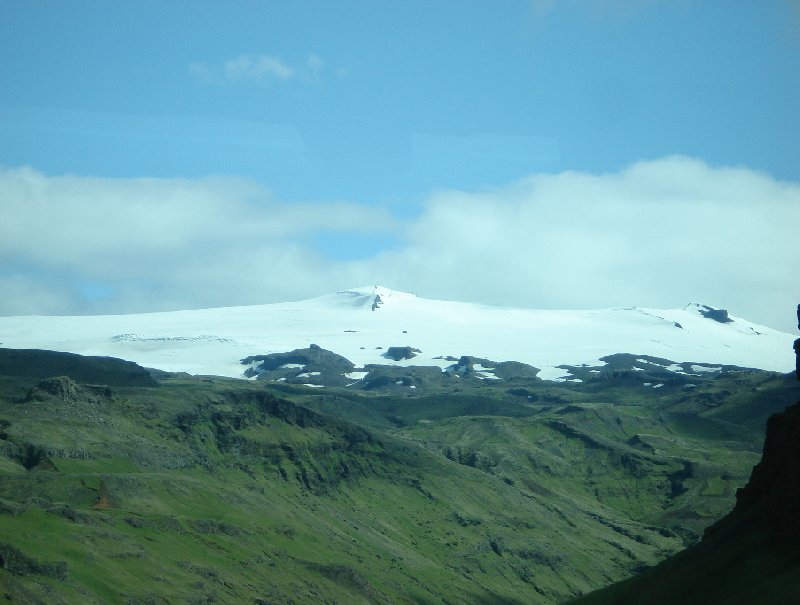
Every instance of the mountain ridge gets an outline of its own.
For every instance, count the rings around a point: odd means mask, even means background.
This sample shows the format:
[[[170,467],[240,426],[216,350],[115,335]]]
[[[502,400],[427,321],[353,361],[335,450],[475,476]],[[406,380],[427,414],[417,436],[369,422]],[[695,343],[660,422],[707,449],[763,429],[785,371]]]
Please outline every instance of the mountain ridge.
[[[680,309],[621,308],[590,310],[543,310],[497,307],[464,302],[432,300],[378,286],[364,286],[302,301],[251,306],[126,315],[53,317],[43,316],[0,317],[2,347],[50,349],[87,355],[121,357],[160,370],[244,378],[247,369],[240,362],[245,358],[308,348],[312,343],[346,358],[359,369],[369,365],[434,366],[444,370],[462,355],[501,362],[516,361],[541,369],[540,378],[548,380],[572,379],[563,366],[603,366],[602,357],[618,353],[645,355],[674,361],[731,365],[776,371],[789,371],[783,353],[792,336],[732,315],[727,310],[693,302]],[[390,359],[385,354],[390,347],[416,349],[414,358]]]

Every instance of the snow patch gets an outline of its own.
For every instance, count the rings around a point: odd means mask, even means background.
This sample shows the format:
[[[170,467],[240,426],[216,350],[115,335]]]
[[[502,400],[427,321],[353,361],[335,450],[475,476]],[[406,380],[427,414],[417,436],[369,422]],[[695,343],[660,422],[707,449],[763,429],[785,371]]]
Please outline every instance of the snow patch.
[[[113,336],[109,339],[113,342],[152,342],[163,343],[194,342],[208,342],[231,343],[237,343],[235,339],[203,334],[194,336],[145,336],[137,334],[126,333]]]
[[[551,381],[562,382],[571,376],[569,373],[565,374],[565,370],[563,368],[555,367],[547,367],[547,366],[541,369],[541,371],[536,375],[543,380]]]

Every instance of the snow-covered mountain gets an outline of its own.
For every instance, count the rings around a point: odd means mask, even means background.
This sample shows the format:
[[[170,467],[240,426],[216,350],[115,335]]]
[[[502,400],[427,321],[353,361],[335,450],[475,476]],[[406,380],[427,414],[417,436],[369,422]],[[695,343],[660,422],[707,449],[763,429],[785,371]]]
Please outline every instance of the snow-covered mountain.
[[[625,308],[571,311],[536,310],[496,307],[460,302],[429,300],[377,286],[357,288],[304,301],[251,306],[126,315],[92,316],[34,316],[0,317],[0,346],[11,348],[36,348],[122,358],[161,370],[240,377],[247,368],[240,361],[250,356],[284,352],[309,347],[312,343],[346,357],[358,368],[371,364],[452,367],[454,360],[466,355],[496,361],[519,361],[541,369],[539,377],[552,380],[566,376],[562,365],[602,366],[601,357],[616,353],[631,353],[682,362],[740,366],[785,372],[791,371],[793,336],[731,316],[726,312],[693,302],[682,309]],[[415,357],[397,361],[386,355],[390,346],[416,348]]]

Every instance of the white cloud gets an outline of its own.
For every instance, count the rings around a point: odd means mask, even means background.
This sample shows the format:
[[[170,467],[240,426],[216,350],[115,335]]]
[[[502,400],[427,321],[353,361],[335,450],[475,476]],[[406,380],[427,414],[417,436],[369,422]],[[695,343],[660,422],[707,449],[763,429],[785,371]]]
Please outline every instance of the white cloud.
[[[5,218],[0,224],[0,274],[13,277],[18,296],[0,298],[0,313],[58,312],[65,313],[89,310],[106,312],[248,303],[315,294],[320,286],[336,289],[331,265],[307,243],[318,232],[363,233],[392,232],[397,222],[386,212],[345,202],[286,204],[273,200],[267,191],[252,182],[235,179],[104,179],[77,177],[50,177],[30,168],[0,170],[0,210]],[[87,282],[109,287],[115,293],[101,300],[81,302],[77,294]],[[34,290],[42,304],[27,304],[24,292]],[[55,299],[63,301],[59,309],[52,304]]]
[[[531,177],[507,187],[485,193],[441,192],[431,198],[422,217],[408,229],[408,249],[383,259],[392,275],[433,297],[448,296],[500,304],[555,308],[587,308],[611,306],[680,306],[693,300],[727,306],[736,314],[788,328],[796,301],[800,301],[800,287],[792,277],[800,268],[794,242],[800,211],[800,185],[779,182],[748,169],[712,168],[697,160],[676,157],[636,164],[619,173],[598,176],[572,172]]]
[[[484,192],[440,191],[430,195],[420,216],[403,223],[374,207],[343,202],[284,204],[255,183],[233,179],[147,179],[123,180],[48,176],[29,168],[0,170],[0,281],[0,313],[110,311],[117,312],[243,304],[303,298],[357,285],[379,283],[433,298],[451,298],[506,305],[548,308],[591,308],[613,306],[678,307],[692,300],[727,307],[732,313],[789,331],[793,330],[795,306],[800,299],[795,230],[800,220],[800,187],[744,168],[715,168],[689,158],[675,157],[636,164],[620,172],[598,175],[573,172],[533,176],[502,188]],[[399,236],[400,246],[357,261],[334,261],[312,246],[315,234],[327,232]],[[107,297],[89,301],[79,295],[86,285],[111,289]]]
[[[211,64],[204,62],[192,62],[188,68],[189,72],[195,79],[206,84],[240,83],[245,84],[267,84],[274,81],[285,81],[300,77],[306,80],[320,76],[325,67],[325,62],[317,53],[309,53],[304,64],[293,66],[275,56],[263,54],[259,55],[244,54],[220,64]]]
[[[223,71],[226,78],[232,81],[239,81],[262,82],[270,78],[285,80],[294,76],[296,71],[277,58],[269,55],[241,55],[235,59],[228,61],[224,64]]]

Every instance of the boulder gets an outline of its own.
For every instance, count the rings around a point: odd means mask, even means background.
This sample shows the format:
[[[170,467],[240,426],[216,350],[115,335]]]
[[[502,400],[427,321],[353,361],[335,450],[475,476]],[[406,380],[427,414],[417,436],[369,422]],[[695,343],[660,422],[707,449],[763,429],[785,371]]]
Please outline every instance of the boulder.
[[[390,346],[386,351],[383,356],[390,359],[397,361],[405,359],[411,359],[416,356],[416,354],[421,352],[420,350],[409,346]]]

